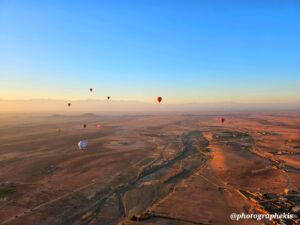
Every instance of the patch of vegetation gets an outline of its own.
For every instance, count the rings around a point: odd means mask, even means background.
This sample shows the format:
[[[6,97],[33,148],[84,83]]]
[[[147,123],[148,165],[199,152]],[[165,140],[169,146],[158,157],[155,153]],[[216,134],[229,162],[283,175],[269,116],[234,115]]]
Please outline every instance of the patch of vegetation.
[[[4,184],[0,185],[0,198],[1,198],[14,194],[16,191],[16,186],[13,184],[5,184],[3,185]]]

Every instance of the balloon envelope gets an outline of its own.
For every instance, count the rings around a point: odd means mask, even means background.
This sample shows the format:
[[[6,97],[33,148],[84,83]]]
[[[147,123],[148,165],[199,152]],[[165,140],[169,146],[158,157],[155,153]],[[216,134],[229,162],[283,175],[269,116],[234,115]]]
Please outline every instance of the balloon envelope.
[[[108,101],[110,98],[110,96],[107,96]]]
[[[91,93],[93,90],[93,88],[88,89],[90,90]]]
[[[157,97],[157,101],[160,103],[162,101],[162,97],[158,96],[160,97]]]
[[[226,118],[221,118],[221,122],[224,123],[225,119]]]
[[[83,140],[82,140],[78,142],[78,146],[80,150],[86,150],[88,145],[87,141]]]
[[[69,108],[71,105],[71,103],[68,103]]]
[[[96,128],[101,128],[101,126],[102,125],[98,124],[97,123]]]
[[[85,124],[83,124],[83,127],[86,128],[88,126]]]

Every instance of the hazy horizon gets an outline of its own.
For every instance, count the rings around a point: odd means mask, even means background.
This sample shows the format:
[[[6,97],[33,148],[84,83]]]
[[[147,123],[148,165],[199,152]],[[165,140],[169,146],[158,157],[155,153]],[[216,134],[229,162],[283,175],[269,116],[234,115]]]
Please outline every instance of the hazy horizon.
[[[49,99],[16,100],[0,100],[0,113],[14,113],[23,112],[28,113],[32,112],[53,113],[74,114],[79,113],[120,113],[124,112],[137,113],[172,113],[180,113],[215,112],[229,112],[234,113],[238,112],[275,110],[276,111],[300,111],[300,104],[275,103],[271,104],[249,104],[234,102],[203,103],[184,103],[180,104],[164,103],[160,103],[153,102],[153,103],[137,101],[121,100],[105,100],[97,99],[77,100],[69,101],[65,100]],[[69,108],[68,103],[72,103]]]

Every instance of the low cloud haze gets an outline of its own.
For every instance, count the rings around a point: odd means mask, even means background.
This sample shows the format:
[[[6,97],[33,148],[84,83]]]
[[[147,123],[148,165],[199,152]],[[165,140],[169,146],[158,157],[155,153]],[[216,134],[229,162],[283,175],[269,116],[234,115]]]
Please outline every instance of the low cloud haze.
[[[37,99],[31,100],[0,100],[0,113],[61,113],[65,114],[80,113],[139,113],[181,113],[213,112],[219,111],[223,112],[250,111],[279,110],[281,111],[300,110],[300,104],[248,104],[227,102],[219,103],[204,103],[176,104],[160,103],[162,104],[154,103],[147,103],[135,101],[107,100],[80,100],[70,101],[71,107],[68,106],[69,101],[63,100]]]

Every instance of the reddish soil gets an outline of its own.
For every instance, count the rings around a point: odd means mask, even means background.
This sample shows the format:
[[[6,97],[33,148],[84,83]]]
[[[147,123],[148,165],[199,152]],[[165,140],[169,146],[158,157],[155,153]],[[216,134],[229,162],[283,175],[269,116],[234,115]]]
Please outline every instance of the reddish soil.
[[[230,220],[230,213],[252,213],[262,210],[272,213],[259,199],[263,199],[266,194],[273,194],[279,198],[290,199],[289,193],[293,193],[293,199],[279,209],[287,212],[297,205],[295,198],[300,198],[300,113],[271,114],[263,113],[251,114],[233,114],[223,115],[226,119],[223,125],[220,121],[220,116],[212,115],[130,116],[104,116],[90,115],[76,116],[0,115],[0,225],[43,224],[63,225],[76,224],[80,225],[113,224],[149,225],[230,224],[262,224],[262,221],[248,220],[234,221]],[[77,142],[83,139],[88,142],[88,150],[78,150]],[[295,218],[290,224],[299,223]],[[279,223],[275,221],[265,221],[265,223]],[[96,128],[96,124],[101,124],[101,129]],[[83,128],[83,123],[87,124],[87,128]]]

